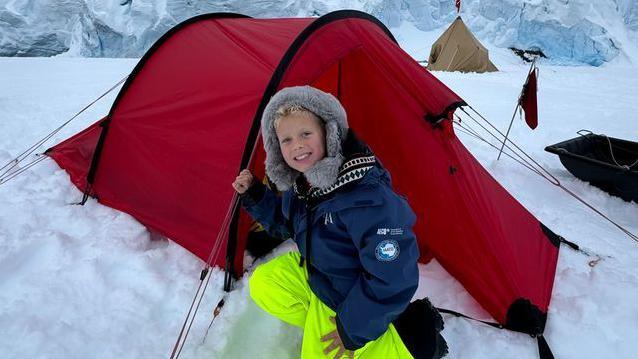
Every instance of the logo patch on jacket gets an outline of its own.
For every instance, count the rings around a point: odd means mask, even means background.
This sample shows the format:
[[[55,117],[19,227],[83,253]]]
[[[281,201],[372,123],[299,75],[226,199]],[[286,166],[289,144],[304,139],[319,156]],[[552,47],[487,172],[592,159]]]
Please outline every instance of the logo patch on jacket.
[[[377,235],[403,235],[403,229],[401,228],[378,228],[377,231]]]
[[[383,240],[376,246],[375,250],[375,254],[376,258],[380,261],[391,261],[397,258],[400,252],[400,249],[397,241],[391,240]]]

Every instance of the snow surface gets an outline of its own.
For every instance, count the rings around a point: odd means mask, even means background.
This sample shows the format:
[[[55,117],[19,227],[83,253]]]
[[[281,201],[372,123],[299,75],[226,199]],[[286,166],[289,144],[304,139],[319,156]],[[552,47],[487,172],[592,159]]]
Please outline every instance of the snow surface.
[[[48,158],[19,177],[0,186],[0,346],[3,358],[168,358],[197,287],[202,262],[176,244],[165,239],[151,239],[145,228],[128,215],[90,201],[84,206],[71,205],[81,199],[81,194],[70,182],[67,174]],[[506,157],[497,162],[495,150],[460,132],[458,136],[494,177],[532,213],[555,232],[579,244],[594,255],[590,258],[563,246],[560,254],[545,335],[557,358],[635,358],[638,339],[638,244],[562,191]],[[638,204],[625,202],[572,177],[552,154],[542,151],[545,146],[574,136],[581,128],[638,142],[636,119],[638,71],[630,62],[620,58],[600,67],[541,66],[539,84],[539,128],[532,132],[517,118],[510,136],[566,186],[634,233],[638,233]],[[0,58],[0,166],[41,138],[127,74],[137,61],[124,59],[40,58]],[[216,270],[181,357],[186,358],[298,358],[302,332],[269,316],[256,307],[249,298],[246,279],[240,281],[205,338],[213,307],[222,296],[223,274]],[[506,50],[490,48],[492,59],[502,71],[488,74],[434,73],[499,128],[506,129],[528,68]],[[450,346],[450,358],[537,358],[536,343],[528,336],[446,316],[445,336]],[[421,266],[421,282],[416,297],[429,296],[436,305],[486,319],[490,317],[436,262]],[[115,96],[114,92],[60,132],[47,147],[88,126],[107,112]],[[437,36],[406,25],[396,36],[415,58],[422,58],[423,46]],[[295,248],[287,242],[277,253]],[[592,268],[588,262],[598,260]]]
[[[456,15],[453,0],[286,0],[255,1],[243,0],[123,0],[114,1],[90,0],[0,0],[0,56],[50,56],[54,55],[98,57],[139,57],[164,33],[178,23],[196,15],[213,12],[228,12],[244,14],[255,17],[299,17],[320,16],[332,11],[343,9],[353,9],[367,12],[378,18],[392,30],[408,24],[426,32],[449,25]],[[638,44],[635,38],[638,27],[638,2],[634,0],[463,0],[461,14],[470,28],[481,39],[502,48],[541,49],[554,64],[589,64],[598,66],[628,52],[634,52]]]

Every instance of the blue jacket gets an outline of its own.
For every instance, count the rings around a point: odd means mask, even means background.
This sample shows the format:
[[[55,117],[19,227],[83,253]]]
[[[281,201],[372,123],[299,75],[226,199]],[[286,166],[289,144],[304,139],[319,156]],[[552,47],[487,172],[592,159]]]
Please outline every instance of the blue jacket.
[[[263,186],[257,189],[251,187],[252,195],[242,197],[244,206],[254,219],[262,224],[271,235],[283,238],[294,238],[303,257],[308,256],[306,263],[309,275],[309,284],[313,292],[325,304],[336,312],[337,328],[346,349],[354,350],[379,337],[388,329],[388,325],[402,313],[408,305],[418,285],[418,265],[419,252],[415,236],[412,229],[416,218],[407,201],[392,190],[389,173],[376,163],[361,179],[335,191],[332,196],[312,205],[297,196],[291,188],[279,197],[260,183],[252,186]],[[310,233],[306,232],[310,218]]]

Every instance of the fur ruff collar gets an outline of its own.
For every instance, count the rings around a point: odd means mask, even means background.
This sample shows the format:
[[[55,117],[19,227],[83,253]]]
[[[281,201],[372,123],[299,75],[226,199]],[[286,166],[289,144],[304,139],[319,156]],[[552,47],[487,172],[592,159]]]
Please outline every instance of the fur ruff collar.
[[[286,164],[280,149],[274,126],[277,110],[283,106],[296,105],[304,108],[313,113],[323,121],[326,134],[325,138],[326,156],[303,174],[312,187],[326,189],[333,185],[339,175],[339,171],[344,161],[342,143],[345,139],[348,131],[347,119],[345,110],[337,99],[332,95],[319,90],[310,86],[296,86],[282,89],[272,97],[265,109],[262,118],[261,129],[266,157],[265,167],[267,175],[271,182],[275,184],[278,190],[283,191],[290,189],[301,174]]]
[[[339,173],[335,181],[329,186],[324,188],[312,187],[308,189],[302,188],[298,182],[298,181],[293,184],[294,193],[301,199],[317,199],[329,195],[338,189],[363,178],[376,163],[376,157],[371,154],[369,155],[357,154],[343,163],[339,170]]]

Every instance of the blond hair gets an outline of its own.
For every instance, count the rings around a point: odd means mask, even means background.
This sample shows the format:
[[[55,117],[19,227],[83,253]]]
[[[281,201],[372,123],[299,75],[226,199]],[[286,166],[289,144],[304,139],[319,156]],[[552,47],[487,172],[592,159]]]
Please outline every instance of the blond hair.
[[[274,116],[273,126],[276,130],[281,119],[281,118],[297,113],[306,113],[310,115],[318,121],[322,128],[324,127],[323,121],[319,120],[321,119],[311,111],[301,106],[297,105],[283,105],[276,110]]]

